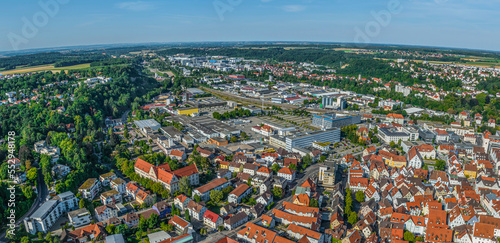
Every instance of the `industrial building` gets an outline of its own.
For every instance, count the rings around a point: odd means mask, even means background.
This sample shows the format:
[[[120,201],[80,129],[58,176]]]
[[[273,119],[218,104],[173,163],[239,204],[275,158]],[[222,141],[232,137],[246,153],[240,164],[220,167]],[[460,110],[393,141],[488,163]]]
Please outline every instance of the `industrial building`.
[[[161,128],[161,126],[156,120],[152,119],[147,119],[149,120],[144,120],[134,121],[134,123],[141,132],[145,135],[147,135],[148,131],[150,134],[150,132],[159,131],[157,130]]]

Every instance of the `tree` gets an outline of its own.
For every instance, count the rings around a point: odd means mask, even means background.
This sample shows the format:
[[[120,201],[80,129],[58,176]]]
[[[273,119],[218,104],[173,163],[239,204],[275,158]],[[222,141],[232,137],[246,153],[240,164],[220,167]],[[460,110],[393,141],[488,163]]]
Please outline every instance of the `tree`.
[[[115,228],[116,228],[114,224],[109,224],[111,225],[106,226],[106,228],[105,228],[108,233],[108,234],[112,235],[110,234],[114,234],[115,230]]]
[[[198,195],[194,195],[193,199],[194,197],[194,199],[197,203],[201,202],[201,197]]]
[[[251,187],[252,185],[252,178],[248,178],[247,181],[247,185]]]
[[[21,238],[21,243],[30,243],[30,238],[27,236],[25,236]]]
[[[436,169],[441,171],[445,169],[446,162],[443,160],[437,160],[435,165]]]
[[[45,241],[50,242],[52,241],[52,237],[51,232],[48,232],[45,238]]]
[[[282,196],[282,189],[279,187],[274,187],[272,191],[273,194],[275,198],[280,199]]]
[[[189,212],[188,210],[185,210],[185,219],[188,221],[190,221],[190,217]]]
[[[411,232],[407,231],[405,232],[404,233],[404,240],[407,241],[411,242],[415,242],[415,237]]]
[[[364,191],[357,191],[355,195],[356,201],[360,202],[360,203],[365,201],[365,196],[363,192]]]
[[[148,219],[147,221],[149,229],[153,229],[157,227],[159,222],[159,217],[158,215],[153,213]]]
[[[311,199],[309,205],[309,207],[319,207],[318,202],[316,199],[312,198]]]
[[[180,191],[182,191],[182,192],[187,194],[187,192],[188,192],[191,185],[190,186],[190,182],[189,177],[185,176],[186,177],[182,177],[179,182]]]
[[[130,136],[129,132],[127,128],[128,127],[125,127],[124,132],[123,134],[126,139],[128,139]]]
[[[147,226],[148,228],[147,222],[141,214],[139,221],[138,228],[141,230],[146,230]]]
[[[85,199],[82,198],[81,200],[80,198],[79,205],[80,210],[81,208],[85,208],[85,204],[86,205]]]
[[[31,181],[35,181],[36,180],[38,176],[37,172],[37,168],[34,167],[32,168],[29,170],[28,169],[27,175],[27,179]]]
[[[357,213],[353,211],[351,212],[350,213],[348,218],[348,222],[352,225],[354,225],[358,220]]]
[[[232,144],[233,143],[236,143],[238,140],[236,136],[232,136],[230,140]]]
[[[248,137],[249,136],[245,133],[247,132],[241,132],[240,136],[244,139],[247,139]]]
[[[397,144],[393,141],[392,141],[389,143],[390,147],[394,148],[396,145]]]
[[[213,202],[217,204],[220,203],[223,198],[223,193],[221,191],[217,190],[213,190],[211,191],[210,192],[210,198],[212,201]]]
[[[291,163],[290,164],[288,167],[293,170],[297,170],[297,166],[295,164]]]
[[[271,167],[272,170],[276,173],[282,168],[276,163],[274,163]]]

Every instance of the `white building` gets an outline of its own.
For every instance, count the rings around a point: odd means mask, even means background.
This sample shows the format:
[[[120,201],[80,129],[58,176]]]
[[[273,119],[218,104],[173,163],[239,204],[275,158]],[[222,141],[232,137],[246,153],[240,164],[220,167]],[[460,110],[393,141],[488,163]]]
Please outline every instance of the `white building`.
[[[69,212],[78,208],[78,200],[73,193],[68,191],[63,193],[59,194],[50,200],[45,202],[29,217],[24,220],[25,227],[27,232],[31,234],[35,234],[39,232],[47,233],[49,229],[53,226],[60,217]]]
[[[100,183],[98,179],[94,178],[89,178],[88,180],[84,182],[80,188],[78,190],[79,193],[81,193],[82,197],[90,201],[99,193],[100,189]]]
[[[87,225],[91,223],[91,215],[89,211],[85,208],[81,208],[70,212],[68,213],[68,217],[71,223],[71,225],[75,227],[76,228],[82,226]]]

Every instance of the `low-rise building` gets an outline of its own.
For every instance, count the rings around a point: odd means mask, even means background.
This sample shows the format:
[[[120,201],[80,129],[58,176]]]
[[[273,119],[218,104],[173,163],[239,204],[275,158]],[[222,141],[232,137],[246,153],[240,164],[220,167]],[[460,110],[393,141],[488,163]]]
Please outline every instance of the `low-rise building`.
[[[231,203],[236,203],[234,204],[240,203],[243,198],[244,198],[252,192],[251,188],[246,184],[241,184],[231,192],[230,193],[228,196],[228,202]]]
[[[90,224],[91,222],[91,215],[89,211],[85,208],[81,208],[70,212],[68,213],[68,217],[71,224],[73,226],[76,228],[86,225]]]
[[[98,179],[94,178],[90,178],[87,180],[79,187],[78,192],[81,193],[82,197],[82,198],[92,201],[99,192],[100,190],[100,183]]]

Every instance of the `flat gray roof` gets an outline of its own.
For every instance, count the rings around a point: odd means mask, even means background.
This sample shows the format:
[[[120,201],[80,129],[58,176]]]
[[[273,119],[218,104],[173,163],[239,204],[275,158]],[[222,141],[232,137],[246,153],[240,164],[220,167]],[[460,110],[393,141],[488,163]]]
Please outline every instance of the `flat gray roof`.
[[[57,200],[49,200],[42,204],[30,217],[31,218],[41,218],[47,213],[49,213],[49,211],[53,206],[57,204]]]
[[[160,126],[160,125],[156,120],[152,119],[148,119],[146,120],[134,121],[135,124],[140,128],[151,127]]]

